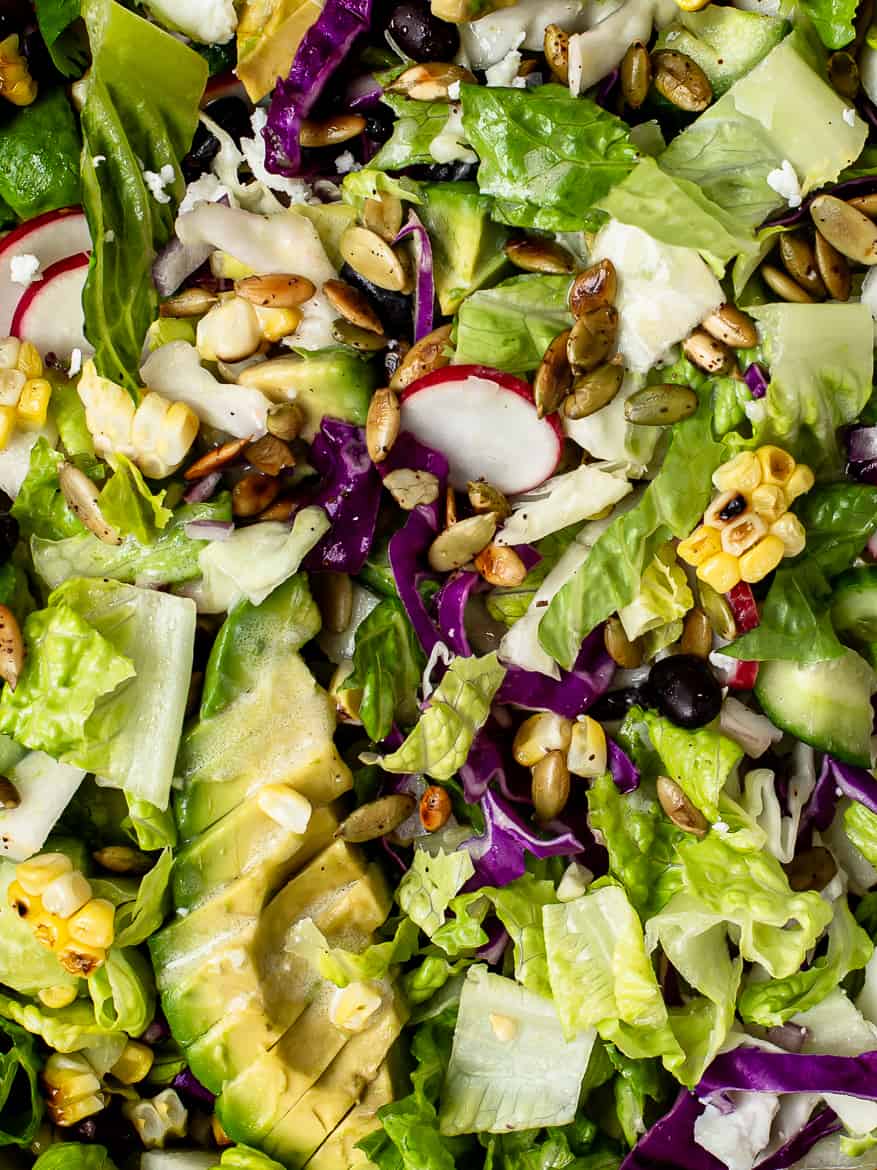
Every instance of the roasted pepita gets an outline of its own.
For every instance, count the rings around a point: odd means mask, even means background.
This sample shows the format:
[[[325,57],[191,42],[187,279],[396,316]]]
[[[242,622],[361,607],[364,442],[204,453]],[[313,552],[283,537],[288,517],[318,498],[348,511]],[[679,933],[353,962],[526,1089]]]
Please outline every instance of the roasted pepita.
[[[374,463],[380,463],[387,457],[399,434],[401,413],[398,397],[392,388],[383,388],[376,391],[370,402],[366,422],[366,441],[369,455]]]
[[[646,387],[632,394],[624,403],[624,414],[627,422],[653,426],[663,426],[672,424],[688,417],[696,411],[698,404],[697,394],[688,386],[670,383]]]
[[[494,513],[486,513],[470,517],[453,524],[438,535],[430,547],[428,555],[429,565],[437,572],[448,572],[460,568],[478,555],[492,541],[497,525],[497,519]]]
[[[709,826],[707,820],[686,795],[678,783],[666,776],[659,776],[657,780],[657,794],[660,805],[669,819],[682,831],[700,837],[706,836]]]
[[[490,543],[474,558],[475,569],[487,583],[499,587],[516,587],[523,582],[527,574],[526,566],[516,550],[509,546]]]
[[[368,198],[364,201],[361,217],[363,226],[373,231],[387,241],[392,242],[396,237],[401,229],[403,217],[403,206],[400,198],[388,192],[381,194],[379,198]]]
[[[796,892],[821,891],[830,883],[837,873],[837,865],[831,851],[823,846],[814,846],[796,854],[792,861],[783,866],[791,889]]]
[[[726,302],[702,321],[702,327],[716,339],[733,348],[750,348],[758,344],[758,334],[755,324],[749,316],[732,304]]]
[[[571,330],[566,330],[554,338],[547,348],[534,378],[533,387],[534,399],[539,417],[543,417],[556,411],[571,389],[573,376],[568,354]]]
[[[0,676],[9,686],[10,690],[14,691],[24,665],[26,650],[20,627],[15,616],[7,606],[0,604]]]
[[[419,803],[419,814],[422,826],[430,833],[438,831],[446,824],[450,817],[452,809],[451,799],[446,789],[438,785],[429,785],[424,792]]]
[[[217,303],[218,299],[216,295],[203,288],[193,287],[176,294],[160,304],[159,312],[161,317],[176,318],[186,318],[204,315]]]
[[[304,303],[314,295],[316,288],[312,281],[305,277],[294,274],[268,274],[270,275],[246,277],[235,282],[235,291],[237,295],[260,307],[288,309],[297,307]]]
[[[266,424],[269,433],[284,441],[292,441],[298,437],[304,424],[305,419],[303,410],[297,402],[275,403],[268,409]]]
[[[576,378],[574,382],[572,391],[563,401],[563,415],[572,420],[578,420],[589,416],[610,403],[616,396],[623,382],[625,371],[623,366],[613,363],[605,363],[589,373]]]
[[[707,108],[713,97],[712,87],[706,74],[694,60],[685,54],[670,50],[660,50],[652,54],[653,82],[655,87],[661,95],[672,104],[688,112],[700,112]]]
[[[870,218],[877,218],[877,192],[853,197],[847,200],[848,205],[856,209]]]
[[[651,58],[643,41],[634,41],[625,52],[620,68],[620,82],[625,104],[632,109],[638,109],[646,101],[652,80]]]
[[[11,780],[4,776],[0,776],[0,809],[9,811],[19,807],[21,803],[21,797],[18,790]]]
[[[574,270],[574,259],[569,251],[554,241],[533,237],[511,240],[505,247],[505,255],[515,266],[527,272],[558,275],[570,273]]]
[[[234,516],[247,517],[254,516],[264,511],[278,496],[282,486],[279,479],[256,472],[244,475],[232,488],[232,511]]]
[[[587,312],[601,306],[614,304],[617,294],[617,273],[611,260],[603,259],[577,275],[571,286],[568,301],[571,314],[577,318]]]
[[[323,628],[333,634],[343,633],[350,623],[353,609],[353,585],[349,574],[338,572],[312,573],[310,578],[312,591],[321,616]]]
[[[98,489],[91,479],[72,463],[64,462],[59,469],[58,476],[60,489],[70,509],[85,526],[105,544],[120,545],[123,537],[105,519],[100,508]],[[0,677],[4,677],[0,670]]]
[[[299,136],[300,146],[307,148],[316,148],[341,144],[361,134],[366,127],[366,119],[360,114],[339,114],[324,120],[303,119]]]
[[[779,239],[779,253],[784,267],[791,277],[814,298],[825,298],[826,290],[817,268],[814,250],[809,241],[799,232],[783,232]]]
[[[449,101],[448,88],[455,83],[475,83],[476,79],[468,69],[452,63],[432,62],[413,64],[386,87],[388,92],[401,94],[413,100],[426,101]]]
[[[277,476],[285,469],[295,466],[295,458],[287,444],[279,438],[271,434],[266,434],[254,442],[248,445],[245,451],[246,460],[257,470],[270,476]]]
[[[469,502],[474,512],[478,513],[489,512],[494,512],[500,522],[510,516],[512,511],[511,505],[505,495],[498,489],[484,480],[470,481],[467,486]]]
[[[365,843],[390,833],[410,817],[417,807],[417,799],[408,793],[394,793],[359,806],[342,822],[334,835],[350,843]]]
[[[569,84],[569,34],[557,24],[551,23],[546,26],[543,43],[543,49],[546,60],[553,74],[564,84]]]
[[[272,521],[284,523],[288,522],[299,506],[298,501],[291,497],[280,496],[259,514],[260,521]]]
[[[409,275],[401,259],[389,244],[376,233],[360,226],[349,226],[340,238],[339,249],[344,259],[353,269],[372,283],[385,290],[400,292],[404,290],[409,280]]]
[[[578,316],[570,332],[567,344],[567,358],[574,373],[581,374],[590,372],[606,361],[614,352],[617,336],[619,315],[614,305],[604,304],[583,312]]]
[[[877,265],[877,225],[862,212],[834,196],[822,194],[813,199],[810,208],[811,216],[817,228],[831,245],[849,259],[868,266]]]
[[[835,300],[844,302],[848,300],[851,292],[851,274],[848,262],[825,238],[817,229],[814,241],[814,252],[817,268],[829,295]]]
[[[697,328],[682,342],[682,351],[689,361],[702,370],[713,375],[719,375],[728,372],[734,363],[733,355],[725,345],[704,328]]]
[[[685,616],[683,624],[683,633],[681,641],[682,652],[686,654],[692,654],[700,658],[707,658],[712,648],[713,640],[713,631],[708,617],[702,609],[695,607]]]
[[[212,473],[224,468],[236,460],[244,449],[253,440],[248,437],[230,440],[211,449],[189,466],[183,474],[184,480],[191,481],[203,478]]]
[[[449,365],[452,356],[451,341],[452,323],[442,326],[423,337],[408,350],[389,382],[393,390],[400,391],[426,374]]]
[[[633,669],[641,665],[643,660],[643,651],[641,641],[629,639],[620,620],[617,616],[610,616],[604,626],[604,644],[607,652],[616,664],[625,669]]]
[[[456,524],[458,519],[456,494],[453,487],[450,483],[446,485],[445,516],[445,527],[448,528]]]
[[[395,501],[403,510],[410,511],[421,505],[428,505],[436,501],[439,495],[440,483],[435,475],[426,471],[402,468],[389,473],[383,478],[383,483]]]
[[[105,847],[95,851],[92,856],[97,863],[104,869],[110,872],[120,874],[144,874],[152,867],[153,862],[148,854],[129,846],[121,846],[117,845]]]
[[[560,814],[568,802],[570,791],[570,775],[564,751],[551,751],[532,768],[531,796],[537,819],[543,822],[549,822]]]
[[[324,282],[323,292],[332,307],[342,317],[353,325],[376,334],[383,334],[383,325],[378,315],[366,297],[360,290],[341,280],[334,279]]]
[[[337,317],[332,324],[332,335],[337,342],[364,353],[373,353],[385,348],[387,343],[386,338],[381,334],[355,324],[343,317]]]
[[[814,299],[794,280],[785,272],[771,264],[764,263],[759,270],[762,277],[770,289],[783,300],[794,303],[814,303]]]

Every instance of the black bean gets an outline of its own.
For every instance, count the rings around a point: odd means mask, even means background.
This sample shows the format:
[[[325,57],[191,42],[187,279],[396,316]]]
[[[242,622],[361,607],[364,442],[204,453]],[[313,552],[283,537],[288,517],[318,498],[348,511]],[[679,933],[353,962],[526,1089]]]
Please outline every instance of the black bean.
[[[423,3],[406,2],[396,6],[393,10],[388,25],[388,31],[400,49],[415,61],[451,61],[459,49],[460,39],[457,27],[433,15],[428,5]]]
[[[411,332],[413,307],[411,297],[400,293],[383,289],[369,281],[345,263],[340,272],[341,278],[366,294],[379,316],[386,332],[387,336],[408,338]]]
[[[722,703],[721,687],[707,664],[701,659],[693,655],[679,654],[667,656],[652,667],[647,684],[651,702],[660,712],[677,725],[686,728],[700,727],[712,721],[719,713]]]
[[[5,493],[0,493],[0,564],[4,564],[10,559],[19,539],[19,527],[16,519],[10,512],[11,502]]]
[[[249,107],[242,99],[231,96],[215,99],[207,105],[204,112],[209,117],[231,136],[238,146],[241,138],[253,136]],[[187,182],[191,182],[208,170],[220,149],[219,139],[199,121],[194,134],[191,149],[182,161],[182,171]]]
[[[408,168],[406,173],[411,177],[419,181],[430,182],[449,182],[474,180],[478,163],[455,162],[443,164],[427,164],[415,166]]]
[[[588,714],[596,720],[610,722],[622,720],[630,708],[636,705],[648,705],[647,689],[643,686],[630,686],[607,692],[596,701],[588,710]]]
[[[721,510],[719,514],[721,520],[728,521],[741,514],[747,508],[746,499],[742,494],[738,494],[727,503]]]

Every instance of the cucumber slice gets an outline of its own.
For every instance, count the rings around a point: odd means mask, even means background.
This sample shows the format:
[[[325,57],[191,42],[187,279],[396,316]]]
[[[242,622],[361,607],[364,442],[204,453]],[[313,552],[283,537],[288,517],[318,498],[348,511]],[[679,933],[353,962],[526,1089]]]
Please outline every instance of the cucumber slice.
[[[870,698],[877,684],[877,677],[869,665],[851,649],[838,658],[806,664],[783,660],[766,661],[761,664],[755,690],[756,695],[764,711],[775,725],[815,748],[828,752],[843,762],[870,768],[872,713]]]
[[[859,650],[873,666],[877,665],[877,578],[877,567],[863,566],[846,571],[834,581],[831,619],[837,634],[843,641]]]

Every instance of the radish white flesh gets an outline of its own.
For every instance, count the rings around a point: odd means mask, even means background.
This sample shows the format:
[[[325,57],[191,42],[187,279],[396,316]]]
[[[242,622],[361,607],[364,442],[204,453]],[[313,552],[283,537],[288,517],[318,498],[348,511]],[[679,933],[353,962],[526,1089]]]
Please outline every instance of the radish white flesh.
[[[52,352],[62,361],[69,361],[74,349],[79,349],[84,356],[91,356],[93,349],[85,337],[82,295],[88,269],[89,256],[83,252],[50,266],[43,274],[43,279],[29,286],[21,298],[12,320],[11,334],[33,343],[42,355]]]
[[[80,208],[68,208],[49,212],[21,225],[0,241],[0,338],[9,335],[16,308],[26,287],[11,280],[11,263],[13,258],[31,255],[37,258],[42,272],[57,262],[75,254],[88,251],[92,245],[85,216]]]
[[[516,378],[482,366],[453,365],[429,374],[409,386],[402,398],[401,427],[425,444],[442,452],[449,460],[451,485],[462,490],[470,480],[484,479],[509,496],[537,487],[553,474],[561,455],[562,437],[555,419],[539,419],[527,384]]]

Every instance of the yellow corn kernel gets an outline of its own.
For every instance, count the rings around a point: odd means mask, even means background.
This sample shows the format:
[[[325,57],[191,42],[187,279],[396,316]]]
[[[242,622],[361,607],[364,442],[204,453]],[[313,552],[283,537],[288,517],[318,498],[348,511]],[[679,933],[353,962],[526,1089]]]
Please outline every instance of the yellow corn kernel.
[[[35,346],[30,341],[23,341],[20,346],[16,365],[18,370],[25,374],[28,379],[41,377],[43,373],[43,363],[39,353]]]
[[[17,414],[19,423],[26,427],[40,427],[45,424],[52,391],[51,385],[45,378],[33,378],[26,381],[17,405]]]
[[[130,395],[121,386],[97,374],[93,359],[85,361],[77,389],[78,395],[85,408],[87,427],[94,440],[96,452],[105,455],[112,452],[119,452],[133,458],[134,452],[131,442],[131,429],[136,407]]]
[[[601,725],[591,717],[585,715],[573,725],[571,740],[567,760],[569,771],[578,776],[588,778],[602,775],[607,769],[607,745],[605,733]]]
[[[736,557],[726,552],[719,552],[700,564],[697,568],[697,576],[704,581],[718,593],[722,594],[726,593],[741,581],[741,573],[739,563]]]
[[[723,529],[734,517],[730,519],[723,519],[721,513],[731,504],[740,498],[741,493],[737,491],[727,491],[720,494],[714,498],[704,513],[703,523],[707,526],[717,529]]]
[[[128,1085],[137,1083],[145,1079],[151,1069],[154,1059],[154,1053],[147,1045],[134,1041],[129,1041],[126,1045],[121,1056],[111,1070],[113,1076],[123,1084]]]
[[[210,266],[212,275],[219,279],[225,279],[234,280],[243,279],[249,276],[255,275],[254,270],[225,252],[218,250],[210,256]]]
[[[93,974],[103,963],[106,957],[106,950],[78,942],[67,941],[61,948],[55,948],[58,960],[62,967],[71,974],[86,978]]]
[[[712,482],[718,491],[723,492],[751,493],[762,481],[762,472],[760,462],[755,452],[745,451],[723,464],[713,473]]]
[[[114,939],[114,907],[108,900],[100,898],[93,898],[69,918],[69,932],[72,940],[103,949],[109,947]]]
[[[747,511],[730,521],[722,531],[721,537],[723,551],[737,557],[751,547],[767,533],[767,525],[763,518],[751,510]]]
[[[17,408],[21,394],[26,384],[26,377],[17,369],[0,369],[0,405],[13,407]]]
[[[0,405],[0,451],[6,448],[15,430],[17,418],[17,410],[15,406],[6,406]]]
[[[7,890],[7,900],[9,905],[21,919],[29,919],[42,912],[42,905],[39,896],[31,895],[27,893],[18,881],[14,880],[10,884]]]
[[[68,939],[67,922],[59,916],[48,912],[43,909],[33,916],[33,926],[34,936],[39,943],[51,950],[56,950],[66,945]]]
[[[785,553],[785,546],[781,538],[775,534],[769,534],[740,557],[739,562],[740,577],[745,581],[750,584],[760,581],[777,567]]]
[[[21,52],[18,34],[12,34],[0,42],[0,95],[16,106],[25,106],[31,104],[37,96],[37,84],[30,73],[27,62]]]
[[[63,919],[68,919],[86,904],[92,896],[92,886],[80,871],[73,871],[59,876],[46,887],[42,895],[43,906],[46,911]]]
[[[18,865],[16,869],[16,880],[27,894],[41,895],[50,883],[62,875],[73,871],[73,865],[69,857],[62,853],[49,852],[36,855]]]
[[[684,12],[694,12],[699,11],[707,6],[712,0],[675,0],[679,9]]]
[[[42,1073],[50,1117],[57,1125],[69,1126],[101,1110],[106,1105],[106,1099],[101,1090],[100,1081],[89,1061],[79,1053],[63,1054],[55,1052],[48,1058]]]
[[[0,340],[0,369],[7,370],[15,370],[21,343],[18,338],[10,336]]]
[[[764,483],[754,489],[751,495],[752,507],[769,525],[778,519],[787,509],[788,505],[784,489],[774,484]]]
[[[147,392],[133,416],[130,432],[130,439],[137,465],[149,476],[161,478],[173,472],[184,459],[197,435],[200,423],[197,416],[185,403],[179,402],[172,403],[157,393]]]
[[[57,985],[42,989],[38,993],[38,997],[45,1006],[52,1009],[60,1009],[70,1005],[77,997],[77,989],[75,985]]]
[[[701,524],[691,535],[680,542],[677,547],[677,556],[686,563],[693,566],[698,566],[708,559],[721,551],[721,535],[716,529]]]
[[[784,545],[784,557],[794,557],[801,553],[806,545],[806,534],[804,526],[794,513],[787,512],[770,526],[770,533],[780,538]]]
[[[785,486],[785,492],[790,503],[795,499],[809,491],[813,486],[815,479],[814,473],[808,465],[798,464]]]
[[[303,318],[300,310],[293,308],[289,309],[254,306],[264,339],[272,343],[278,341],[294,332]]]
[[[796,465],[794,459],[789,453],[778,447],[771,445],[766,445],[759,448],[756,453],[761,465],[763,482],[783,486],[788,482],[795,470]]]
[[[552,712],[540,712],[530,716],[519,726],[513,741],[513,754],[516,761],[524,767],[532,767],[546,757],[550,751],[566,752],[570,746],[573,725],[570,719]]]

